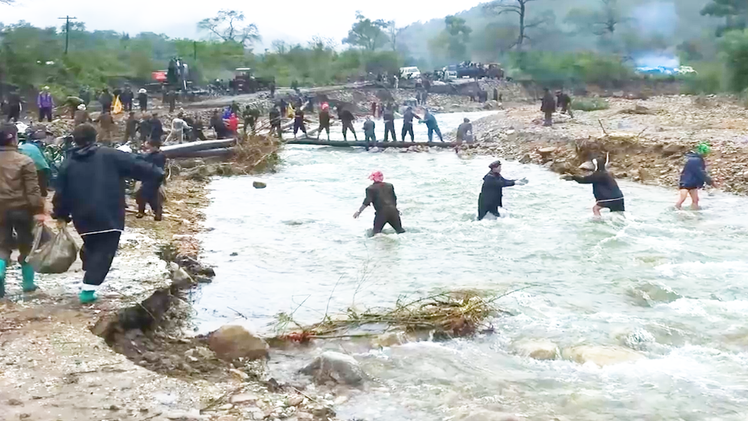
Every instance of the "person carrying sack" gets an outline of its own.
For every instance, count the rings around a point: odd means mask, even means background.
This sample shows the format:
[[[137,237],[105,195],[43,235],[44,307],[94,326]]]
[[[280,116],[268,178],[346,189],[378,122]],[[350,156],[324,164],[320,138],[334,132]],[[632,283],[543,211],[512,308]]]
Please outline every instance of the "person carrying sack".
[[[97,299],[95,292],[104,281],[109,271],[118,248],[120,236],[124,229],[125,217],[125,179],[129,178],[144,182],[161,182],[164,174],[162,170],[132,154],[96,145],[96,129],[91,125],[85,124],[74,128],[73,135],[75,145],[60,169],[53,202],[53,216],[62,227],[71,220],[83,240],[83,247],[80,253],[84,271],[83,286],[79,297],[82,304],[91,303]]]
[[[20,253],[19,262],[21,266],[22,280],[22,288],[24,292],[34,292],[37,288],[34,281],[35,274],[32,267],[25,260],[31,252],[34,239],[33,230],[35,222],[41,225],[46,218],[36,167],[32,159],[24,155],[18,151],[17,128],[11,124],[3,124],[0,128],[0,298],[5,297],[5,286],[6,272],[10,259],[12,250],[15,243]],[[12,238],[15,231],[16,239]]]

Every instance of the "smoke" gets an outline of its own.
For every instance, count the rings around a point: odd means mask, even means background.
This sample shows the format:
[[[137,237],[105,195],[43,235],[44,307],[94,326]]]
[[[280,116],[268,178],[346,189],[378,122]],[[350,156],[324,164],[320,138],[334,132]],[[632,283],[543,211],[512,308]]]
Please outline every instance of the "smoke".
[[[667,2],[651,2],[637,7],[631,12],[631,17],[636,20],[638,28],[642,33],[650,35],[655,34],[666,36],[673,36],[678,26],[679,18],[675,3]]]
[[[633,58],[637,67],[654,67],[676,68],[680,66],[680,59],[676,56],[667,54],[645,53],[639,56]]]

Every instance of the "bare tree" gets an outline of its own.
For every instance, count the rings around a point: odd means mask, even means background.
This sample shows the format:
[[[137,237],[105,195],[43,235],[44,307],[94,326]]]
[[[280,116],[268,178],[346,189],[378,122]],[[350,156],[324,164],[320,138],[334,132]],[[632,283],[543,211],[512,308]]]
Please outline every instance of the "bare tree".
[[[497,0],[484,5],[484,10],[497,16],[513,13],[518,15],[519,21],[519,33],[517,41],[515,45],[521,51],[525,40],[531,40],[527,34],[527,30],[543,25],[547,20],[543,18],[529,21],[527,17],[527,4],[539,0]]]
[[[257,26],[253,23],[245,26],[241,26],[245,19],[244,13],[233,10],[221,10],[216,17],[204,19],[197,24],[198,30],[202,31],[206,31],[212,36],[225,41],[236,42],[248,46],[261,39]]]
[[[621,16],[621,14],[617,4],[617,0],[601,0],[603,7],[599,21],[597,23],[598,28],[594,33],[599,36],[606,34],[612,35],[615,33],[617,25],[622,24],[631,20],[631,18]]]
[[[397,28],[395,22],[396,21],[388,21],[387,24],[386,32],[389,39],[389,43],[391,47],[393,52],[398,52],[398,38],[401,32],[402,32],[402,28]]]

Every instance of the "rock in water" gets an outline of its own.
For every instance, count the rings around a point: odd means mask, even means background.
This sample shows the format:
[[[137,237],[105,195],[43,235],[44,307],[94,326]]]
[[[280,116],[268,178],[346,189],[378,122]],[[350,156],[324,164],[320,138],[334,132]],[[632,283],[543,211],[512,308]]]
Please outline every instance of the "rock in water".
[[[210,334],[208,342],[210,349],[215,352],[218,357],[224,360],[231,361],[237,358],[246,357],[244,358],[255,359],[265,358],[268,353],[268,344],[262,339],[252,334],[243,327],[236,325],[222,326],[220,329]]]
[[[343,384],[351,386],[357,386],[364,382],[365,374],[358,363],[353,357],[340,353],[328,351],[319,356],[310,364],[301,370],[302,373],[312,376],[317,384],[323,384],[328,381],[332,381],[339,384]]]
[[[253,183],[253,187],[257,189],[263,189],[267,187],[267,184],[263,182],[258,181],[254,181]]]
[[[522,340],[513,344],[512,347],[517,354],[523,356],[539,360],[551,360],[556,359],[559,354],[559,350],[555,343],[545,340]]]
[[[562,350],[563,358],[582,364],[591,362],[601,367],[640,359],[644,356],[634,351],[626,348],[615,346],[577,346]]]

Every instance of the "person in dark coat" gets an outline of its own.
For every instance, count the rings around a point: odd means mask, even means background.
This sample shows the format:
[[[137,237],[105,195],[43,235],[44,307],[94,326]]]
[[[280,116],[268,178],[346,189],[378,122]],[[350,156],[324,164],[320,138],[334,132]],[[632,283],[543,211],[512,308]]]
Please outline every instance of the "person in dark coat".
[[[131,112],[132,110],[133,102],[134,98],[134,94],[131,89],[130,86],[126,86],[120,97],[124,111],[127,112]]]
[[[581,169],[591,172],[589,175],[582,176],[566,175],[562,178],[568,181],[575,181],[581,184],[592,184],[593,188],[593,192],[596,202],[593,208],[593,213],[596,217],[600,217],[602,208],[607,208],[612,212],[625,212],[624,196],[612,175],[606,168],[610,158],[607,156],[601,160],[597,159],[582,164]]]
[[[214,129],[217,139],[228,139],[231,135],[229,130],[226,126],[226,124],[218,110],[215,110],[211,119],[209,128]]]
[[[53,203],[53,217],[63,226],[72,220],[77,231],[83,239],[83,245],[80,254],[85,274],[83,280],[84,285],[79,297],[82,304],[90,303],[96,300],[95,290],[102,284],[108,273],[118,248],[120,236],[124,229],[125,221],[125,179],[130,178],[135,180],[160,183],[163,178],[163,171],[131,154],[95,144],[97,136],[96,130],[91,124],[83,124],[74,129],[73,136],[76,147],[71,152],[60,168]]]
[[[571,118],[574,118],[573,113],[571,106],[572,100],[570,96],[561,90],[556,91],[557,102],[557,106],[561,109],[561,113],[568,113]]]
[[[706,171],[706,164],[704,158],[712,151],[707,143],[702,143],[697,146],[696,151],[686,155],[687,160],[679,180],[679,198],[675,207],[680,210],[687,197],[691,197],[692,204],[691,206],[693,210],[699,210],[699,195],[698,190],[704,187],[704,184],[713,185],[713,181]]]
[[[158,113],[153,113],[152,117],[150,121],[150,140],[156,140],[160,142],[164,132],[162,123],[158,116]]]
[[[353,122],[355,118],[351,112],[346,109],[342,109],[338,108],[338,114],[341,121],[343,127],[342,129],[342,133],[345,141],[347,141],[347,133],[349,129],[352,132],[356,141],[357,141],[357,136],[355,130],[353,126]]]
[[[371,174],[369,178],[373,181],[373,184],[367,187],[365,200],[359,210],[353,216],[356,220],[360,215],[369,205],[373,205],[376,212],[373,227],[373,235],[380,234],[387,223],[399,234],[406,232],[402,227],[399,209],[397,209],[397,198],[393,184],[383,182],[384,177],[382,173],[378,171]]]
[[[384,141],[387,142],[391,133],[393,143],[397,141],[395,129],[395,115],[393,107],[390,103],[384,110],[383,114],[384,128],[385,132],[384,137]]]
[[[500,215],[498,208],[503,207],[503,188],[517,185],[521,186],[527,184],[527,179],[515,180],[508,180],[501,176],[501,161],[495,161],[489,165],[490,171],[483,179],[483,183],[478,203],[478,215],[477,220],[482,221],[489,212],[498,218]]]
[[[556,101],[553,95],[548,88],[544,88],[544,96],[542,100],[541,110],[544,114],[544,126],[552,126],[553,121],[552,118],[553,113],[556,111]]]
[[[272,81],[269,88],[270,90],[270,97],[273,98],[275,97],[276,85],[275,81]]]
[[[147,114],[143,114],[137,128],[140,134],[140,140],[141,144],[145,144],[150,138],[152,132],[152,128],[151,117]]]
[[[244,133],[246,134],[251,131],[252,134],[255,134],[256,130],[256,124],[258,120],[260,115],[260,111],[255,107],[247,105],[244,110],[242,115],[244,123]]]
[[[277,134],[278,138],[282,140],[282,123],[281,112],[280,107],[276,106],[270,110],[269,114],[269,118],[271,127],[270,131],[270,135]]]
[[[99,98],[99,101],[102,107],[102,112],[111,112],[112,104],[114,99],[107,88],[105,88]]]
[[[139,106],[141,112],[147,112],[148,95],[146,90],[144,89],[140,89],[138,94],[138,98]]]
[[[324,129],[326,132],[328,142],[330,139],[330,132],[331,116],[329,110],[329,104],[325,102],[326,103],[322,103],[319,114],[319,127],[317,135],[317,140],[319,140],[320,135]]]
[[[499,92],[497,88],[494,88],[493,90],[494,100],[498,102],[500,102],[499,96]]]
[[[162,221],[162,198],[160,192],[161,181],[157,180],[146,180],[141,183],[141,187],[136,194],[136,200],[138,207],[138,211],[136,218],[140,219],[144,217],[146,206],[147,203],[153,212],[155,221]],[[167,160],[166,155],[160,150],[162,142],[154,140],[149,140],[146,145],[146,154],[140,158],[163,171],[165,168]]]
[[[169,107],[169,112],[172,113],[174,112],[176,106],[177,94],[174,90],[169,90],[167,98],[168,99]]]
[[[135,116],[135,112],[130,112],[128,117],[125,123],[125,142],[131,141],[135,141],[135,138],[138,127],[138,121]]]
[[[403,142],[405,142],[407,133],[410,133],[411,141],[414,142],[413,119],[415,118],[420,121],[422,119],[414,113],[412,107],[408,107],[405,112],[403,116],[403,125],[401,133],[401,138]]]
[[[8,102],[8,110],[7,121],[10,122],[10,121],[17,122],[20,118],[21,111],[23,102],[20,96],[17,92],[13,92],[9,95]]]

